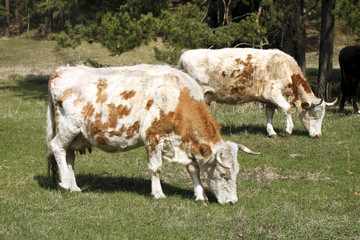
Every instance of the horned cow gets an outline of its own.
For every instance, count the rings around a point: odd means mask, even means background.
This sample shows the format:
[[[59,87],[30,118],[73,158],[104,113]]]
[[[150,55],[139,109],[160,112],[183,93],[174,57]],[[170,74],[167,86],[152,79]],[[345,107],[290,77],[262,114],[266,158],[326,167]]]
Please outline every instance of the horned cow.
[[[270,137],[277,137],[272,124],[273,113],[275,108],[279,108],[286,114],[286,136],[291,136],[294,124],[291,117],[292,111],[291,107],[294,105],[299,113],[300,119],[302,123],[312,137],[320,138],[322,121],[325,115],[325,106],[330,106],[335,104],[336,100],[332,103],[327,103],[318,98],[314,95],[308,82],[307,82],[295,60],[290,56],[278,50],[262,50],[246,48],[242,49],[236,48],[215,50],[203,49],[191,50],[184,52],[180,59],[180,68],[192,76],[202,87],[206,103],[210,104],[211,101],[215,101],[228,104],[236,104],[254,101],[266,103],[267,131]]]
[[[237,153],[239,148],[248,153],[257,154],[242,145],[223,140],[220,135],[220,127],[212,117],[203,99],[203,95],[200,87],[191,77],[180,71],[166,66],[142,65],[127,67],[115,67],[94,69],[83,66],[71,67],[63,67],[56,70],[49,79],[49,99],[47,117],[47,129],[46,134],[48,166],[52,175],[59,178],[59,188],[70,191],[81,191],[76,182],[74,171],[75,152],[84,153],[86,148],[97,147],[107,152],[118,152],[130,150],[144,145],[147,151],[148,166],[151,172],[151,193],[156,199],[165,197],[160,184],[160,178],[162,159],[172,162],[176,162],[186,165],[193,182],[196,200],[207,203],[207,198],[198,174],[202,173],[210,189],[216,197],[220,204],[237,202],[236,185],[236,179],[239,168]]]
[[[360,82],[360,46],[349,46],[344,48],[340,52],[339,57],[339,61],[341,73],[341,89],[342,95],[339,106],[339,112],[344,114],[344,108],[345,102],[348,98],[352,102],[354,113],[360,114],[360,111],[357,105],[356,100],[357,89],[358,89]]]

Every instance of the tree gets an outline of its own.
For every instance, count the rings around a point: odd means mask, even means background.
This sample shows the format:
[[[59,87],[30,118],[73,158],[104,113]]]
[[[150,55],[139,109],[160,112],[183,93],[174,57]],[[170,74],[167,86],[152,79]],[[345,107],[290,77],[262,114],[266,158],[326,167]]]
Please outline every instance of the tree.
[[[335,12],[337,16],[338,17],[346,21],[347,26],[360,36],[360,10],[359,12],[360,6],[360,1],[358,0],[338,0],[336,6],[336,10]]]
[[[319,60],[318,77],[318,89],[317,96],[321,98],[325,98],[326,101],[331,101],[332,95],[332,65],[334,37],[334,24],[335,20],[333,12],[335,8],[335,4],[336,0],[322,0],[322,10],[321,23],[320,46]]]
[[[9,38],[9,29],[10,23],[10,19],[9,15],[10,17],[9,4],[9,0],[5,0],[5,7],[6,11],[5,22],[5,38]]]

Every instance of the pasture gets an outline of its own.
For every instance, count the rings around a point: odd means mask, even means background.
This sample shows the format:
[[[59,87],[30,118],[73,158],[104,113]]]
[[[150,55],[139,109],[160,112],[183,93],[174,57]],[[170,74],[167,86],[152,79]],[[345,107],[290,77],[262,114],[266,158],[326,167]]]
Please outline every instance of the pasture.
[[[76,49],[60,49],[52,42],[16,39],[0,40],[0,235],[1,239],[242,239],[360,239],[360,117],[352,114],[352,109],[347,102],[344,117],[337,114],[338,104],[327,109],[322,128],[323,138],[311,139],[299,120],[297,113],[293,114],[294,126],[293,136],[288,139],[284,138],[285,132],[284,114],[280,112],[274,116],[274,127],[281,138],[271,139],[266,136],[266,121],[261,107],[258,112],[253,103],[235,106],[212,104],[211,111],[222,127],[223,139],[241,143],[255,151],[260,151],[262,155],[254,156],[239,152],[240,171],[237,182],[238,202],[235,206],[218,204],[212,193],[207,193],[211,204],[205,207],[194,201],[192,182],[184,166],[164,162],[161,179],[166,199],[156,200],[150,196],[151,187],[150,174],[147,169],[146,150],[142,148],[122,153],[108,154],[96,149],[90,154],[78,156],[75,162],[75,172],[79,187],[83,188],[83,193],[71,194],[61,193],[47,175],[47,167],[45,137],[48,76],[58,66],[68,64],[81,64],[89,58],[107,65],[130,65],[141,62],[156,63],[151,46],[145,46],[119,56],[112,56],[98,45],[83,45]],[[310,83],[315,92],[316,71],[309,68]],[[335,76],[339,76],[338,69],[334,69]],[[333,85],[338,86],[339,77]]]

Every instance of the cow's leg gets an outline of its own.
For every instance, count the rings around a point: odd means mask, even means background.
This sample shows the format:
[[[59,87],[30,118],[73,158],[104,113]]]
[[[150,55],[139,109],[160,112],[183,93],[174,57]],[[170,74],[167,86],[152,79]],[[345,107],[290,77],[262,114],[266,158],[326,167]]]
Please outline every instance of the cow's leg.
[[[70,190],[72,192],[78,192],[82,190],[77,186],[74,171],[74,166],[75,156],[75,152],[71,149],[69,147],[66,153],[66,158],[67,164],[69,171],[71,181],[71,185]]]
[[[357,105],[356,100],[356,95],[355,95],[351,97],[351,101],[353,106],[354,112],[356,114],[360,114],[360,112]]]
[[[278,136],[276,132],[274,131],[272,123],[273,116],[274,112],[274,108],[270,106],[268,104],[265,106],[265,110],[267,121],[267,127],[266,127],[269,137],[273,138],[277,138]]]
[[[195,200],[198,201],[200,201],[203,205],[207,205],[208,203],[208,199],[205,193],[205,191],[201,183],[200,179],[199,168],[196,163],[192,163],[188,165],[187,164],[187,169],[192,179],[194,187]]]
[[[286,137],[290,137],[294,126],[291,115],[292,114],[291,105],[282,97],[281,93],[275,94],[276,97],[273,100],[277,105],[284,113],[286,117],[286,126],[285,131]],[[272,118],[274,109],[269,114],[271,114],[271,120]],[[268,113],[267,111],[267,115],[268,119],[269,119]],[[270,132],[269,135],[271,136]],[[271,126],[272,128],[272,123]],[[267,121],[269,122],[269,120]]]
[[[344,108],[346,99],[346,95],[347,96],[345,91],[343,89],[341,99],[339,105],[339,112],[340,114],[344,114]]]
[[[72,191],[72,175],[73,175],[69,169],[67,162],[67,150],[70,144],[79,132],[80,130],[74,126],[68,123],[66,124],[60,122],[58,127],[59,131],[57,135],[51,140],[50,145],[51,149],[53,153],[59,169],[60,177],[59,187],[63,189]],[[71,156],[68,158],[71,159]]]
[[[56,135],[52,141],[50,142],[50,146],[54,155],[55,159],[57,163],[60,175],[60,182],[58,183],[60,187],[61,188],[65,190],[70,190],[72,185],[71,180],[71,174],[69,169],[67,165],[66,156],[66,149],[67,141],[63,141],[66,140],[60,136],[62,135]]]
[[[162,163],[161,148],[160,150],[158,146],[154,151],[149,150],[149,147],[147,147],[148,157],[148,162],[149,160],[148,166],[152,176],[151,181],[151,189],[152,187],[151,195],[152,195],[157,199],[166,197],[162,189],[160,179],[161,169]]]

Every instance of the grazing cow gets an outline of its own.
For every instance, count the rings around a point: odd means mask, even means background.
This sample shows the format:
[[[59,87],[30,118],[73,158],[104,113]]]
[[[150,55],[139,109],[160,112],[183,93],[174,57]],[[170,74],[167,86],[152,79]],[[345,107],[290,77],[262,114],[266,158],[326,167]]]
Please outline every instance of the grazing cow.
[[[58,184],[62,189],[71,191],[81,191],[76,182],[74,172],[75,152],[84,153],[86,148],[97,147],[106,152],[116,152],[127,151],[144,145],[147,151],[148,166],[152,174],[151,194],[156,198],[161,198],[165,197],[160,184],[160,170],[163,158],[171,162],[176,162],[186,165],[193,182],[196,200],[207,203],[207,198],[198,173],[202,173],[208,185],[220,204],[237,202],[236,187],[236,179],[239,168],[237,157],[238,148],[248,153],[257,154],[242,145],[223,140],[220,135],[220,127],[210,114],[209,110],[203,100],[203,95],[200,87],[190,76],[178,70],[166,66],[138,65],[129,67],[117,67],[93,69],[83,66],[58,68],[51,76],[49,82],[49,100],[47,116],[47,129],[46,133],[48,165],[49,171],[60,180]],[[58,129],[56,133],[56,124]]]
[[[299,113],[300,118],[305,128],[308,130],[311,137],[321,138],[321,126],[325,113],[325,106],[330,106],[335,104],[336,100],[332,103],[327,103],[316,97],[313,93],[309,85],[296,62],[292,57],[278,50],[261,50],[245,48],[245,49],[230,48],[215,50],[202,49],[186,51],[180,58],[180,68],[191,75],[201,86],[203,90],[205,98],[205,102],[209,104],[213,100],[223,103],[234,104],[256,101],[266,103],[267,131],[270,137],[277,137],[277,133],[273,130],[272,120],[275,107],[280,109],[286,114],[286,137],[290,136],[293,129],[292,113],[291,106],[295,105]]]
[[[339,112],[344,114],[344,105],[347,98],[352,102],[354,113],[360,114],[360,111],[357,105],[356,100],[356,96],[358,87],[360,83],[360,46],[349,46],[344,48],[340,52],[339,57],[339,61],[341,72],[342,79],[341,80],[341,87],[342,95],[341,100],[339,106]]]

